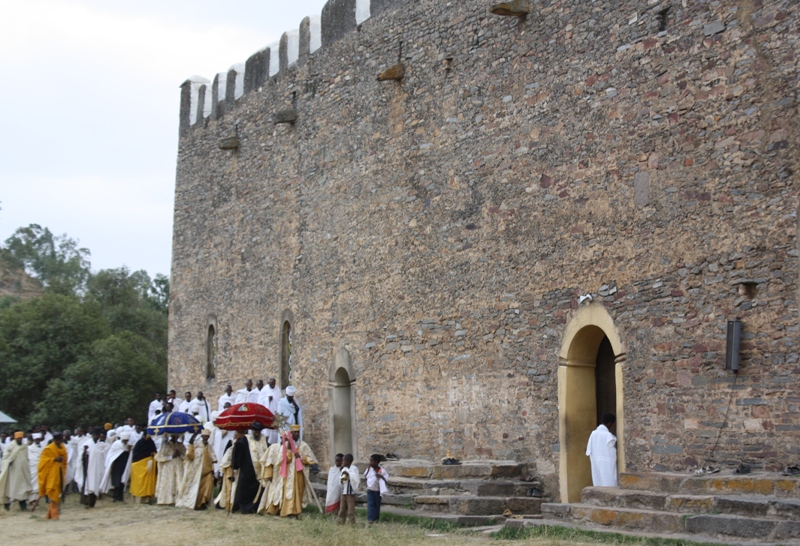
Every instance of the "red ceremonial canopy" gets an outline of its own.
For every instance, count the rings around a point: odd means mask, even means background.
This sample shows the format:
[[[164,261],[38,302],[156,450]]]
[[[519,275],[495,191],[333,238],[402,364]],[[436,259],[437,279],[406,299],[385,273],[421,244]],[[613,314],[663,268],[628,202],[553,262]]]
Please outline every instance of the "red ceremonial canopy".
[[[253,423],[257,422],[261,424],[266,428],[275,428],[275,418],[271,411],[260,404],[249,402],[244,403],[236,404],[221,412],[214,422],[217,427],[224,430],[237,430],[248,429],[252,427]]]

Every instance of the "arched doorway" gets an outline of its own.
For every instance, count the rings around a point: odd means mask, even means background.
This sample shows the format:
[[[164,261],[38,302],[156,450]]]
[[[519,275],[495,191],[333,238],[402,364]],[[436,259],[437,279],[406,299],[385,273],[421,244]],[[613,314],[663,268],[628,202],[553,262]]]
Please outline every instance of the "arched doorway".
[[[585,454],[589,435],[598,426],[600,417],[604,413],[614,413],[617,418],[616,428],[618,460],[618,471],[625,469],[624,440],[623,379],[623,363],[625,359],[625,350],[612,318],[602,305],[595,304],[580,308],[567,326],[561,348],[558,376],[560,457],[560,490],[562,502],[579,502],[581,491],[584,487],[592,485],[590,460]]]
[[[352,365],[350,354],[344,347],[337,351],[330,371],[329,384],[329,413],[330,417],[329,424],[329,444],[331,448],[331,462],[335,453],[352,453],[356,458],[355,427],[355,375]]]

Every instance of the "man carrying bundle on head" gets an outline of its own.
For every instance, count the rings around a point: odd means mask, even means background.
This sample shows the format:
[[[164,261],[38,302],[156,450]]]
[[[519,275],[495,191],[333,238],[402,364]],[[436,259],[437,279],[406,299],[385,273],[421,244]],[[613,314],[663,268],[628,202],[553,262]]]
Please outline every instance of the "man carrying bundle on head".
[[[46,519],[59,519],[59,507],[67,469],[67,451],[63,444],[63,437],[60,432],[56,432],[51,443],[42,450],[38,465],[38,489],[40,498],[46,496],[49,501],[49,508]]]

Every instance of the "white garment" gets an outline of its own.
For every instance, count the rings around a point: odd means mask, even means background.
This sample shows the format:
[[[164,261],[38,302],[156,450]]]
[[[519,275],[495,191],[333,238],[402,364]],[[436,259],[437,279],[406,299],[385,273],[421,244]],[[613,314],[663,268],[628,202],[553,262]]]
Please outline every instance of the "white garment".
[[[288,397],[283,397],[278,401],[277,413],[278,413],[286,417],[286,426],[298,424],[301,426],[300,435],[300,442],[303,438],[304,427],[303,423],[303,410],[299,403],[297,397],[294,397],[294,402],[299,406],[298,419],[295,419],[295,409],[293,404],[289,402]]]
[[[281,390],[276,386],[275,388],[271,388],[266,384],[260,392],[258,403],[264,406],[274,414],[272,415],[277,415],[278,403],[282,396]],[[277,430],[267,429],[266,434],[268,443],[273,444],[279,442],[279,434]]]
[[[87,474],[84,470],[83,465],[83,454],[94,445],[94,439],[89,435],[80,436],[75,452],[75,475],[74,480],[80,492],[84,492],[84,488],[87,476]]]
[[[196,404],[199,408],[199,416],[203,419],[200,421],[204,423],[209,420],[210,416],[210,409],[208,403],[206,399],[200,400],[196,397],[192,400],[191,404]]]
[[[122,484],[126,484],[130,475],[130,471],[132,462],[131,449],[131,445],[123,443],[122,440],[117,440],[112,445],[108,451],[105,458],[104,472],[103,477],[100,483],[100,489],[106,491],[112,489],[111,480],[111,473],[113,464],[123,453],[128,452],[127,462],[121,480]]]
[[[158,410],[163,410],[163,404],[164,404],[163,400],[154,400],[149,404],[148,413],[148,423],[150,423],[155,416],[155,412]]]
[[[601,424],[591,433],[587,447],[586,455],[590,457],[591,462],[592,480],[594,486],[611,487],[617,487],[617,464],[616,437],[610,432],[606,426]]]
[[[249,391],[245,388],[241,388],[243,389],[238,390],[235,397],[235,404],[247,402],[255,402],[257,403],[260,392],[259,390],[254,388]]]
[[[134,429],[130,432],[130,437],[128,443],[131,446],[135,446],[138,441],[143,437],[144,433],[142,432],[137,432],[134,427]]]
[[[185,399],[180,402],[180,403],[178,407],[178,412],[188,413],[189,409],[190,406],[192,402],[190,401],[186,401]]]
[[[220,465],[225,453],[225,449],[229,441],[232,442],[234,438],[234,432],[215,428],[213,435],[213,446],[217,461],[218,461],[215,466],[215,471],[218,475],[221,472]]]
[[[342,494],[356,494],[360,485],[360,477],[361,475],[359,469],[354,464],[349,467],[343,466],[340,470],[340,476],[343,472],[347,472],[349,477],[348,483],[342,484]],[[388,473],[387,478],[388,480]]]
[[[108,443],[102,440],[90,445],[88,470],[86,478],[86,494],[91,493],[99,496],[108,492],[108,489],[101,488],[101,484],[105,470],[105,461],[108,451],[112,446]]]
[[[235,395],[228,395],[225,393],[219,397],[218,404],[218,411],[222,412],[225,408],[224,407],[226,403],[233,405],[235,404]]]
[[[39,498],[38,491],[39,493],[38,474],[38,465],[43,447],[41,443],[39,444],[33,443],[28,446],[28,455],[30,466],[30,471],[32,491],[29,497],[30,502]]]
[[[326,513],[332,512],[335,516],[339,509],[342,492],[341,475],[342,467],[331,466],[328,472],[327,485],[326,489],[325,510]]]
[[[366,480],[367,490],[378,491],[380,492],[380,496],[383,497],[388,491],[387,483],[389,478],[388,472],[384,468],[379,466],[379,470],[380,470],[385,479],[380,479],[375,471],[370,465],[364,474]]]

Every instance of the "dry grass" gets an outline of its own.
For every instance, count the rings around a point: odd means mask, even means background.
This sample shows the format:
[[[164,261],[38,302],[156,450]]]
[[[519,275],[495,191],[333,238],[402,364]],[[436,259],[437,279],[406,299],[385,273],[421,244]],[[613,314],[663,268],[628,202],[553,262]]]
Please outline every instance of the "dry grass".
[[[315,514],[305,515],[301,521],[271,517],[232,515],[228,517],[224,511],[215,510],[198,512],[170,507],[133,505],[130,501],[122,505],[112,503],[108,500],[100,501],[94,509],[88,510],[79,505],[75,494],[67,498],[59,521],[46,521],[46,507],[43,503],[33,514],[20,512],[15,504],[10,513],[0,509],[0,532],[3,544],[105,546],[165,544],[173,545],[240,544],[289,544],[293,546],[363,546],[492,544],[506,546],[523,544],[540,546],[576,544],[575,540],[529,539],[522,541],[499,541],[485,535],[457,530],[443,531],[427,530],[413,524],[383,523],[368,527],[362,515],[356,528],[336,525],[328,519]]]

